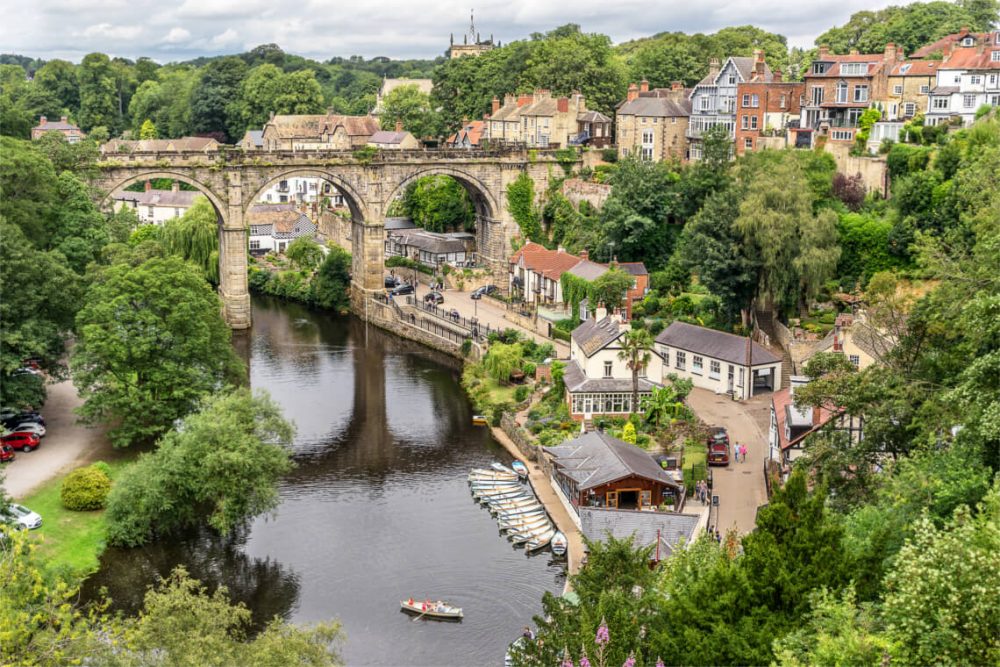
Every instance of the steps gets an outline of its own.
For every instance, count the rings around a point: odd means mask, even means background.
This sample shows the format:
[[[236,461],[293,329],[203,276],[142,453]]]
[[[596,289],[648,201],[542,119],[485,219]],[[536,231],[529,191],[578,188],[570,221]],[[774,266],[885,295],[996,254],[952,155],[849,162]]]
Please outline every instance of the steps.
[[[796,374],[793,361],[789,351],[780,345],[774,318],[774,313],[771,311],[756,311],[755,316],[757,324],[757,328],[767,336],[769,343],[766,347],[777,355],[782,357],[782,367],[781,388],[789,387],[791,377]]]

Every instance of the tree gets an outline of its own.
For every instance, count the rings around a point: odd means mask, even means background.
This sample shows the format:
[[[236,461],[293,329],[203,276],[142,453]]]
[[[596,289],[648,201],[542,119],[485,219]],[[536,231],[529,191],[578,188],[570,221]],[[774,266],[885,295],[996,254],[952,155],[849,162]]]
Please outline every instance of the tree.
[[[620,340],[622,349],[618,352],[618,358],[626,363],[626,367],[632,372],[632,414],[636,413],[639,408],[639,377],[648,365],[652,358],[651,351],[653,347],[653,339],[646,329],[631,329],[623,334]]]
[[[0,214],[9,222],[20,228],[24,234],[36,247],[47,248],[53,231],[54,215],[57,199],[57,175],[50,162],[31,143],[2,136],[0,140],[0,187],[2,191],[0,198]]]
[[[799,246],[798,255],[795,259],[795,267],[800,277],[800,288],[798,292],[801,312],[807,313],[806,300],[815,298],[826,281],[834,275],[841,252],[838,241],[837,226],[837,216],[832,210],[823,210],[817,215],[809,215],[804,218],[799,229]]]
[[[239,114],[237,102],[241,86],[247,75],[248,67],[240,57],[230,56],[213,60],[201,69],[199,80],[191,91],[191,121],[193,131],[200,134],[220,133],[229,142],[238,140],[240,136],[229,134],[229,129],[238,125],[236,118]]]
[[[115,264],[99,272],[86,294],[85,303],[76,320],[79,338],[71,359],[75,383],[85,401],[79,412],[87,423],[109,421],[115,424],[109,436],[117,447],[155,439],[195,406],[200,398],[218,389],[219,383],[236,374],[240,365],[231,347],[229,330],[222,319],[220,302],[198,269],[178,257],[153,258],[133,267],[127,263]]]
[[[525,83],[534,87],[549,89],[555,95],[568,95],[577,90],[584,95],[589,108],[611,113],[624,96],[626,88],[624,68],[613,52],[609,37],[598,34],[584,34],[578,25],[570,24],[552,30],[534,44],[523,75]]]
[[[142,123],[139,133],[140,140],[155,139],[159,138],[155,124],[148,118]]]
[[[493,379],[503,383],[508,383],[512,373],[520,368],[523,361],[523,347],[518,343],[492,343],[483,362],[487,372]]]
[[[539,212],[535,203],[534,181],[526,172],[521,172],[515,180],[507,185],[506,190],[508,205],[511,215],[518,225],[524,239],[538,243],[543,241],[543,232],[541,228]]]
[[[63,171],[57,179],[57,193],[60,203],[55,210],[54,223],[49,245],[63,254],[66,258],[70,268],[82,275],[88,264],[97,259],[101,250],[110,240],[105,217],[95,207],[87,186],[69,171]]]
[[[415,84],[397,86],[384,97],[380,117],[381,128],[385,130],[394,130],[397,122],[401,123],[404,130],[408,131],[419,139],[431,138],[436,139],[443,135],[444,129],[440,116],[431,104],[430,95],[421,91]]]
[[[352,267],[350,253],[337,246],[330,246],[327,254],[312,281],[311,288],[312,292],[311,301],[321,308],[331,309],[343,313],[349,309],[350,272]]]
[[[219,229],[218,213],[206,197],[198,196],[193,204],[181,217],[168,220],[159,232],[158,238],[168,253],[189,261],[197,267],[208,281],[214,285],[219,283]]]
[[[616,256],[624,261],[644,261],[649,269],[658,269],[665,264],[673,247],[674,240],[680,231],[680,225],[672,225],[676,197],[673,193],[678,177],[668,164],[643,161],[632,156],[619,161],[611,179],[612,191],[601,212],[601,223],[604,238],[601,246],[593,249],[595,257],[611,260]]]
[[[33,80],[34,84],[49,92],[57,98],[62,107],[73,113],[80,107],[79,85],[76,74],[76,66],[66,60],[54,59],[49,61],[35,73]]]
[[[653,389],[649,397],[642,401],[642,408],[645,412],[645,419],[658,428],[682,418],[686,418],[689,412],[683,401],[693,388],[691,380],[681,378],[672,374],[668,376],[671,384],[661,387],[657,387]]]
[[[806,361],[802,368],[803,373],[811,379],[815,379],[833,373],[852,373],[857,371],[856,367],[843,353],[831,352],[818,352]]]
[[[631,421],[627,421],[623,429],[622,439],[625,443],[636,444],[637,438],[637,434],[635,426]]]
[[[97,126],[104,126],[117,133],[121,126],[121,114],[118,108],[119,99],[116,75],[110,59],[103,53],[92,53],[85,56],[76,70],[80,97],[79,123],[82,130],[86,132]]]
[[[411,218],[416,225],[430,231],[438,232],[474,230],[476,217],[475,209],[466,189],[453,178],[446,175],[434,175],[417,178],[408,185],[400,202],[403,214]]]
[[[261,127],[266,123],[271,114],[308,114],[323,112],[323,94],[312,70],[303,70],[291,73],[285,73],[272,64],[263,64],[251,69],[242,83],[237,116],[242,123],[229,127],[230,136],[241,136],[246,129]]]
[[[286,249],[285,254],[291,262],[301,270],[310,272],[323,261],[324,257],[323,251],[319,244],[307,237],[301,237],[292,241]]]
[[[588,299],[593,310],[602,304],[610,314],[622,307],[628,290],[632,288],[634,281],[631,275],[619,269],[612,267],[590,283],[588,291]]]
[[[286,449],[291,443],[293,428],[281,415],[280,408],[265,394],[252,395],[244,388],[206,396],[197,411],[185,417],[181,425],[162,436],[154,452],[145,454],[116,481],[108,500],[108,539],[112,544],[137,547],[158,535],[163,535],[204,522],[225,535],[245,521],[274,509],[278,505],[277,483],[281,476],[291,470],[292,464]]]

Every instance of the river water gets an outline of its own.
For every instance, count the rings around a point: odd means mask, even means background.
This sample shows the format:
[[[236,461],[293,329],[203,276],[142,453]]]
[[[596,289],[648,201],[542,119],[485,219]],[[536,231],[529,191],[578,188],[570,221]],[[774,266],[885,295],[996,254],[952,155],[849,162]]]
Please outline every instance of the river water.
[[[501,537],[491,516],[472,501],[465,479],[470,468],[510,459],[486,429],[471,426],[472,409],[459,384],[460,366],[454,359],[388,335],[355,319],[318,313],[293,304],[254,297],[253,328],[236,343],[249,361],[251,387],[268,390],[298,428],[293,450],[297,468],[280,484],[281,503],[274,516],[260,518],[226,540],[205,530],[140,549],[108,549],[102,557],[101,569],[86,582],[84,594],[92,598],[104,586],[117,608],[134,612],[146,587],[179,563],[211,587],[225,583],[233,598],[247,603],[258,626],[276,615],[300,623],[338,618],[347,638],[341,649],[348,665],[502,665],[505,648],[541,609],[542,592],[562,590],[564,571],[546,552],[529,557]],[[461,624],[418,620],[399,612],[399,600],[410,597],[445,599],[465,609]]]

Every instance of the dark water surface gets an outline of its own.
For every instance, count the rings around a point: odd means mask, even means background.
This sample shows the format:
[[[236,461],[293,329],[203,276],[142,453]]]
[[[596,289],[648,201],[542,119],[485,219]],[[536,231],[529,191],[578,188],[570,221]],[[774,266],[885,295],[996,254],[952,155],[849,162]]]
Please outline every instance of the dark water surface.
[[[546,552],[530,558],[499,535],[493,518],[472,501],[465,479],[470,468],[509,458],[485,429],[471,426],[472,409],[459,385],[460,366],[454,360],[370,327],[366,335],[364,324],[355,319],[330,316],[278,301],[254,298],[254,327],[241,345],[249,353],[251,386],[268,390],[298,427],[293,451],[298,467],[283,481],[277,516],[257,519],[241,533],[225,540],[206,531],[136,550],[109,549],[102,558],[101,570],[87,581],[85,595],[105,585],[118,608],[135,610],[147,585],[179,563],[209,585],[224,584],[252,609],[257,624],[277,614],[297,623],[339,618],[347,637],[342,651],[349,665],[501,665],[506,646],[540,609],[542,591],[562,589],[563,573]],[[464,608],[465,618],[460,624],[418,620],[399,612],[399,600],[410,596],[446,599]]]

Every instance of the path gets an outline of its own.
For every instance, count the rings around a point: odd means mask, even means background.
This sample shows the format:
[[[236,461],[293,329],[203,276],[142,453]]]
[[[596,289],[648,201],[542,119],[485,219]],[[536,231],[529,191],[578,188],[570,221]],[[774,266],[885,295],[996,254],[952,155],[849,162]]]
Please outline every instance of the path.
[[[767,452],[766,440],[758,419],[762,404],[770,400],[769,395],[760,396],[745,404],[700,388],[695,388],[688,397],[688,404],[698,417],[709,425],[725,426],[735,449],[736,442],[746,444],[748,448],[747,461],[743,463],[735,461],[735,450],[730,465],[713,467],[714,494],[719,496],[719,510],[718,527],[721,533],[735,526],[740,535],[754,530],[757,508],[767,502],[763,467]]]
[[[5,475],[4,485],[8,494],[15,499],[22,499],[39,486],[53,478],[61,476],[76,468],[101,458],[114,457],[115,452],[106,436],[104,427],[88,427],[78,424],[73,410],[82,403],[71,381],[67,380],[47,386],[47,400],[41,411],[45,418],[47,434],[38,449],[30,453],[18,452],[14,461],[4,466],[3,471]]]

